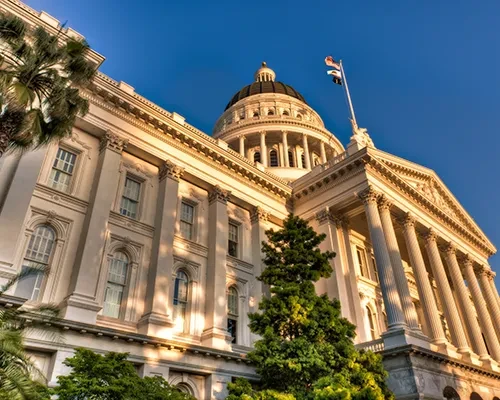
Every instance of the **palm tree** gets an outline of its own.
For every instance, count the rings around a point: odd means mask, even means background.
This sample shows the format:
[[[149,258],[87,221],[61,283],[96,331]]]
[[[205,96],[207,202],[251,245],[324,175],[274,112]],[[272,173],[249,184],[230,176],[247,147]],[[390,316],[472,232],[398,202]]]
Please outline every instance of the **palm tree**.
[[[22,149],[35,148],[70,135],[77,116],[86,114],[88,110],[88,102],[80,96],[79,89],[91,81],[96,71],[96,67],[85,58],[89,48],[87,41],[64,38],[60,33],[54,36],[41,27],[31,29],[18,17],[0,12],[0,157],[8,150],[18,148]]]
[[[48,390],[45,386],[45,378],[25,352],[24,343],[24,338],[30,329],[43,327],[52,337],[52,331],[46,329],[57,319],[59,309],[52,305],[42,305],[29,309],[21,307],[0,308],[0,400],[41,400],[50,398]],[[0,289],[0,297],[4,296],[9,289],[17,282],[30,275],[35,275],[41,272],[48,273],[48,271],[35,267],[24,269]]]

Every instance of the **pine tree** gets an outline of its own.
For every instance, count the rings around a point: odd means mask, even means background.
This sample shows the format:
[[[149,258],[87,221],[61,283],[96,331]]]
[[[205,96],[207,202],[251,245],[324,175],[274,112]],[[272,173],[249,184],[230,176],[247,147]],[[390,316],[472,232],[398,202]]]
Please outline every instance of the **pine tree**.
[[[326,236],[317,234],[303,219],[290,215],[284,222],[283,228],[277,231],[271,230],[267,231],[268,242],[263,242],[264,263],[266,268],[258,279],[270,287],[271,296],[263,299],[259,305],[260,312],[249,314],[251,331],[262,338],[255,343],[255,350],[249,353],[248,357],[254,364],[261,379],[260,385],[263,392],[251,391],[240,381],[230,385],[230,399],[270,399],[277,398],[274,393],[271,397],[264,395],[264,391],[291,395],[296,399],[327,399],[380,400],[393,398],[385,383],[386,373],[383,367],[381,357],[370,352],[359,351],[354,347],[355,326],[341,316],[340,301],[331,300],[325,295],[317,296],[314,283],[320,279],[330,277],[332,270],[329,261],[336,255],[331,252],[321,252],[318,246]]]

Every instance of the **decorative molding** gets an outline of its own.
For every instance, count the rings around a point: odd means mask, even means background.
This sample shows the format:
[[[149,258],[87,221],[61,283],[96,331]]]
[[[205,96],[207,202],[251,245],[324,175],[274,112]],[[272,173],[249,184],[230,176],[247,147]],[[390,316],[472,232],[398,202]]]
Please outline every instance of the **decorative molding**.
[[[455,245],[454,244],[450,242],[451,243],[447,243],[442,249],[447,256],[456,256],[457,249]]]
[[[124,216],[112,210],[110,213],[109,223],[115,225],[120,226],[131,231],[144,235],[148,237],[153,237],[154,233],[154,227],[150,225],[140,222]]]
[[[378,201],[378,205],[380,210],[389,210],[392,208],[393,204],[383,193],[379,198]]]
[[[358,198],[361,200],[363,204],[376,204],[380,196],[378,192],[374,190],[372,186],[369,186],[368,188],[364,190],[357,194]]]
[[[433,243],[431,242],[437,243],[437,240],[438,236],[434,230],[435,229],[430,228],[427,232],[423,233],[422,236],[427,243]]]
[[[326,208],[319,211],[315,214],[315,218],[321,226],[322,225],[332,219],[332,216],[328,208]]]
[[[100,144],[99,150],[101,153],[104,149],[108,149],[117,153],[121,154],[123,150],[127,147],[129,141],[108,130],[101,139]]]
[[[267,222],[269,218],[270,213],[266,211],[262,208],[259,206],[257,206],[252,209],[250,216],[250,219],[252,224],[256,223],[260,221],[263,222]]]
[[[184,172],[184,168],[180,167],[173,163],[169,160],[167,160],[160,166],[159,171],[159,180],[161,181],[167,177],[168,177],[178,182],[181,179]]]
[[[406,229],[411,228],[415,228],[416,220],[416,218],[410,213],[406,213],[404,217],[401,219],[399,221],[404,228]]]
[[[218,201],[224,204],[227,204],[228,200],[230,199],[231,191],[224,189],[223,189],[218,185],[217,185],[213,187],[213,188],[209,193],[208,200],[209,198],[209,204],[211,204],[215,201]]]

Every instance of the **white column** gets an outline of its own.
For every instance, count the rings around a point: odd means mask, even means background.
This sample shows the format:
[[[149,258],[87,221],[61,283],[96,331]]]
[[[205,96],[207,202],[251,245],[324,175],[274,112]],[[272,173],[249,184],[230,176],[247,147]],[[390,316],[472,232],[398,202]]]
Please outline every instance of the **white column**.
[[[488,353],[479,327],[476,321],[475,313],[469,296],[469,292],[465,284],[456,255],[456,249],[454,245],[450,243],[445,249],[445,258],[458,301],[462,316],[462,321],[466,327],[473,350],[482,358],[488,358]]]
[[[209,227],[208,231],[209,239],[209,244],[207,264],[205,308],[205,327],[202,337],[202,344],[206,346],[222,349],[228,349],[229,347],[227,340],[230,338],[227,332],[226,288],[226,268],[228,245],[228,220],[227,203],[230,196],[230,192],[216,185],[209,194]]]
[[[128,142],[117,135],[108,131],[101,140],[99,159],[91,192],[89,204],[83,225],[70,283],[69,295],[64,301],[63,315],[68,319],[92,324],[96,323],[97,313],[101,308],[96,299],[98,295],[96,291],[108,229],[108,222],[111,209],[118,187],[118,176],[122,153]]]
[[[258,305],[263,296],[269,294],[267,287],[261,282],[255,279],[260,276],[265,266],[263,262],[264,255],[262,252],[262,241],[266,240],[266,233],[265,235],[269,213],[260,207],[255,207],[250,215],[252,227],[251,236],[252,234],[252,257],[254,281],[254,286],[252,295],[254,304],[251,311],[255,313],[258,309]]]
[[[418,241],[415,229],[415,219],[408,214],[403,221],[403,231],[411,265],[413,269],[420,301],[422,305],[423,311],[430,336],[431,341],[435,344],[441,344],[446,343],[446,339],[433,292]]]
[[[306,164],[305,167],[306,169],[311,170],[311,162],[309,150],[308,143],[307,135],[305,134],[302,135],[303,143],[303,151]]]
[[[466,257],[461,261],[464,268],[465,275],[468,285],[481,327],[481,330],[486,340],[488,348],[493,359],[500,362],[500,344],[497,336],[495,332],[494,324],[488,312],[487,306],[476,277],[473,266],[473,261],[470,257]]]
[[[321,159],[323,164],[327,162],[327,158],[325,144],[323,141],[320,141],[320,145]]]
[[[345,261],[347,279],[346,283],[348,287],[349,304],[351,316],[351,320],[357,327],[362,327],[364,323],[364,313],[362,308],[355,270],[354,256],[353,256],[349,233],[350,232],[348,219],[338,215],[333,217],[339,233],[339,248]],[[363,329],[359,328],[357,338],[361,343],[368,340]]]
[[[396,284],[406,322],[409,328],[413,330],[420,331],[416,311],[413,303],[408,285],[408,280],[404,268],[399,248],[391,217],[390,209],[393,205],[384,197],[380,198],[379,206],[380,216],[383,230]]]
[[[261,131],[260,134],[260,148],[261,158],[261,162],[266,168],[268,165],[267,154],[266,137],[266,133],[265,131]]]
[[[0,215],[3,205],[4,201],[9,191],[10,186],[12,182],[21,158],[23,154],[20,152],[16,152],[11,154],[4,154],[0,159]]]
[[[440,299],[453,342],[456,347],[458,352],[471,352],[469,348],[460,318],[443,264],[437,244],[437,236],[431,229],[425,236],[425,244],[433,275],[436,282]]]
[[[377,205],[378,194],[371,188],[367,189],[358,195],[364,204],[368,226],[373,247],[380,280],[380,285],[387,315],[388,321],[388,330],[402,329],[407,327],[402,309],[401,303],[396,285],[394,274],[389,255]]]
[[[17,164],[17,168],[12,167],[13,171],[9,171],[13,176],[9,187],[8,187],[4,202],[0,212],[0,265],[9,268],[13,266],[19,238],[23,236],[25,218],[28,211],[37,180],[45,157],[49,146],[45,146],[37,150],[25,152],[19,161],[12,160]],[[2,167],[2,174],[4,167],[7,171],[8,167],[5,163]]]
[[[240,137],[239,135],[239,154],[243,157],[245,157],[245,136],[241,135]]]
[[[496,273],[493,271],[491,271],[491,274],[492,278],[490,281],[490,285],[492,290],[499,305],[500,307],[500,297],[497,288],[495,284],[495,279]]]
[[[477,269],[477,273],[479,276],[479,280],[483,295],[487,303],[487,306],[498,337],[500,340],[500,308],[498,304],[496,296],[491,288],[490,279],[492,279],[491,271],[488,270],[483,266]]]
[[[282,131],[282,140],[284,156],[284,162],[285,167],[290,167],[289,163],[288,150],[287,132],[288,133],[286,130]]]
[[[314,215],[319,224],[318,229],[318,234],[325,234],[326,238],[320,245],[321,251],[330,251],[335,253],[335,257],[329,261],[333,271],[330,278],[322,279],[317,283],[324,283],[324,288],[323,292],[327,294],[330,299],[334,298],[339,300],[342,306],[341,311],[342,316],[352,321],[350,313],[349,300],[347,293],[346,279],[342,262],[340,251],[340,243],[338,234],[338,230],[335,219],[328,209],[324,209]]]
[[[148,279],[144,310],[144,313],[139,322],[139,332],[144,334],[165,337],[165,328],[173,327],[172,314],[172,295],[170,291],[174,260],[173,255],[174,229],[177,218],[178,195],[179,181],[183,173],[184,169],[175,165],[167,160],[159,169],[159,186],[155,217],[155,233],[153,239],[150,264],[148,272]]]

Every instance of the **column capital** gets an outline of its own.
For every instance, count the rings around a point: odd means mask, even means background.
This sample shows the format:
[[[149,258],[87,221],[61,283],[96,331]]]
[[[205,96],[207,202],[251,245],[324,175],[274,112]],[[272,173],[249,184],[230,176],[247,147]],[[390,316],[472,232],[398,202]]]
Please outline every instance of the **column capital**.
[[[315,215],[315,219],[319,222],[320,225],[322,225],[327,222],[331,220],[333,216],[332,216],[328,208],[324,208],[316,213]]]
[[[379,197],[379,193],[374,190],[372,186],[369,186],[368,188],[358,193],[357,195],[361,201],[365,204],[369,204],[373,203],[376,204]]]
[[[424,240],[428,243],[435,242],[433,243],[437,243],[437,237],[438,237],[435,231],[431,228],[429,228],[428,231],[423,234],[423,236]]]
[[[243,140],[247,139],[246,138],[246,135],[242,134],[241,134],[236,137],[240,140],[244,139]]]
[[[259,130],[259,134],[262,136],[265,136],[267,132],[268,131],[262,130],[260,132]]]
[[[259,206],[255,206],[252,211],[250,215],[251,223],[256,223],[260,221],[264,222],[268,221],[270,213],[266,211],[262,208]]]
[[[468,254],[461,256],[459,258],[460,263],[463,264],[464,267],[472,266],[474,265],[474,261],[472,257]]]
[[[217,185],[213,187],[213,188],[209,193],[208,198],[209,200],[209,204],[211,204],[215,201],[218,201],[224,204],[226,204],[230,197],[231,193],[231,191],[223,189],[218,185]]]
[[[349,227],[349,220],[346,216],[339,214],[335,214],[331,209],[330,211],[330,217],[331,219],[335,224],[337,228],[344,228],[344,226],[347,230]]]
[[[473,268],[477,276],[484,276],[489,277],[489,272],[487,268],[485,268],[485,266],[476,264]]]
[[[287,130],[281,130],[282,135],[286,135],[285,136],[287,135],[289,131]]]
[[[378,205],[380,210],[389,210],[392,208],[393,204],[386,196],[382,194],[382,195],[379,196],[378,201]]]
[[[123,150],[127,147],[128,143],[128,139],[122,138],[118,135],[108,130],[100,140],[100,144],[99,151],[101,152],[106,149],[108,149],[117,153],[121,154]]]
[[[442,249],[447,256],[456,256],[457,247],[451,242],[450,242],[445,245],[445,246],[444,245]]]
[[[416,219],[410,212],[406,213],[404,217],[399,220],[400,224],[405,228],[407,229],[413,227],[414,229],[417,220]]]
[[[184,168],[178,166],[169,160],[167,160],[160,166],[159,171],[159,180],[161,181],[167,177],[168,177],[176,181],[179,181],[182,176],[184,172]]]

